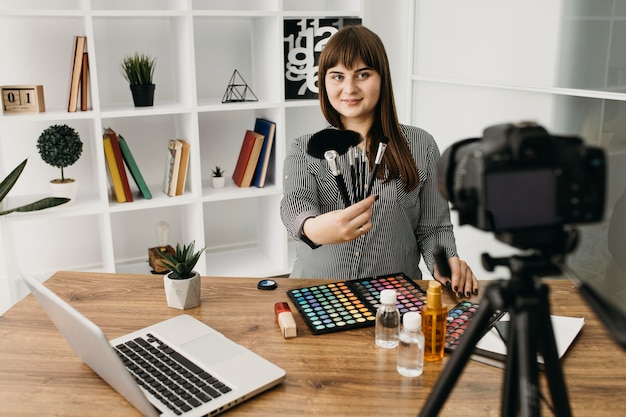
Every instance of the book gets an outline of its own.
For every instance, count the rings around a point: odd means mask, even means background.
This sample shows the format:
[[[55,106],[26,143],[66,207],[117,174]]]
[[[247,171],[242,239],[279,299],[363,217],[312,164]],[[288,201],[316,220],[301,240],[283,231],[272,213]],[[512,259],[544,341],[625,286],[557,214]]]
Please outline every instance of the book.
[[[110,128],[106,128],[105,131],[109,136],[112,145],[122,184],[126,200],[126,202],[133,202],[133,195],[131,191],[125,166],[119,143],[117,134],[114,130]]]
[[[70,85],[68,105],[68,112],[77,112],[80,84],[80,80],[82,71],[83,55],[86,42],[86,37],[77,35],[74,42],[74,51],[72,68],[70,80]]]
[[[507,313],[494,323],[477,343],[472,353],[471,358],[476,361],[497,367],[504,368],[506,361],[507,348],[505,340],[507,335],[506,329],[509,323],[510,317]],[[584,325],[584,318],[579,318],[551,315],[552,326],[556,342],[559,360],[563,357]],[[543,369],[544,360],[539,354],[537,360],[540,369]]]
[[[276,125],[274,122],[260,118],[256,118],[254,131],[265,136],[258,163],[252,181],[252,185],[261,188],[265,186],[266,180],[269,176],[270,181],[273,181],[273,170],[269,167],[273,167],[274,164],[271,158],[273,151]]]
[[[123,158],[124,161],[134,181],[141,193],[145,199],[151,199],[152,197],[151,193],[136,162],[128,144],[121,134],[118,137],[118,141]]]
[[[81,102],[81,111],[88,111],[88,102],[89,80],[89,72],[88,53],[84,51],[82,59],[82,66],[80,82]]]
[[[235,184],[240,187],[249,187],[251,183],[255,168],[259,158],[264,139],[264,135],[250,130],[246,130],[238,158],[232,177]]]
[[[109,134],[105,132],[103,136],[103,144],[107,169],[111,183],[112,192],[118,202],[122,203],[127,201],[126,199],[121,180],[111,141]]]
[[[176,190],[176,195],[180,195],[184,194],[185,187],[187,175],[189,161],[189,157],[190,145],[187,141],[182,139],[177,140],[182,144],[180,162]]]
[[[167,195],[172,197],[176,195],[176,189],[180,165],[182,144],[181,142],[175,139],[168,140],[167,149],[166,165],[163,182],[162,191]]]

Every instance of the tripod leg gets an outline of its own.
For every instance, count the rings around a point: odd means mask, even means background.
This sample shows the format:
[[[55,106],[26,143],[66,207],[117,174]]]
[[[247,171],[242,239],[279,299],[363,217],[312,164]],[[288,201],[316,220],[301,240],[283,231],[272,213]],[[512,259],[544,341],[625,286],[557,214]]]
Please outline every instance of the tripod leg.
[[[571,411],[569,403],[568,395],[559,357],[550,316],[550,310],[548,292],[548,287],[543,283],[540,288],[540,304],[538,328],[540,332],[540,349],[544,362],[546,375],[554,408],[555,416],[571,417]]]
[[[488,286],[478,309],[462,339],[459,345],[455,350],[439,378],[434,386],[419,415],[421,417],[433,417],[437,415],[455,384],[469,358],[476,344],[480,339],[489,322],[490,319],[494,312],[502,307],[504,298],[502,292],[506,290],[506,281],[503,280],[493,281],[489,286]]]
[[[501,416],[515,416],[519,407],[518,396],[517,398],[519,381],[517,356],[518,354],[518,349],[517,345],[519,336],[516,327],[512,325],[513,321],[514,312],[509,310],[510,319],[508,329],[508,335],[506,339],[507,350],[507,354],[505,362],[505,373],[501,401]]]
[[[528,303],[519,311],[515,312],[512,323],[518,333],[517,344],[517,357],[519,381],[518,383],[519,397],[522,417],[537,417],[540,415],[539,400],[538,368],[537,359],[537,341],[535,329],[538,322],[536,312],[540,306]]]

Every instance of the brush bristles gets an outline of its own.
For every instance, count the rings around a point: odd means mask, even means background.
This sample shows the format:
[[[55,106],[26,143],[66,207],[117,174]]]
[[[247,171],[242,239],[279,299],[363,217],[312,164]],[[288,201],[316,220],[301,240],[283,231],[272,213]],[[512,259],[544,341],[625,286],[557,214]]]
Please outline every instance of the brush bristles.
[[[324,153],[329,150],[335,150],[339,155],[343,155],[352,147],[358,145],[361,141],[361,137],[359,133],[351,130],[340,130],[332,128],[327,128],[312,135],[307,144],[307,154],[319,159],[324,159]]]

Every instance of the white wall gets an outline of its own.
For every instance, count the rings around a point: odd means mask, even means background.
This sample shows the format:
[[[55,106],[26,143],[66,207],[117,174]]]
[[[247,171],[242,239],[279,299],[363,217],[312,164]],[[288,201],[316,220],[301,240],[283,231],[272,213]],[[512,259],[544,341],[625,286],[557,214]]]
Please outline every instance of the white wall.
[[[390,62],[397,111],[401,122],[410,123],[410,113],[408,103],[411,98],[410,70],[409,61],[410,56],[407,52],[412,44],[410,24],[412,17],[409,12],[411,8],[411,0],[396,0],[389,2],[377,0],[364,0],[364,11],[363,24],[378,34],[385,46]]]

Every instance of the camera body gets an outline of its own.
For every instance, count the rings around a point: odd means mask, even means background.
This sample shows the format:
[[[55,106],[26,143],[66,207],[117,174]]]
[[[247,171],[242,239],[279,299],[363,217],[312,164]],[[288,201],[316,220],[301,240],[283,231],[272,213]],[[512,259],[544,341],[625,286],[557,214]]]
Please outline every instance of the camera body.
[[[516,124],[502,124],[489,127],[484,130],[483,137],[464,140],[456,143],[444,152],[438,164],[438,189],[459,213],[460,224],[469,224],[482,230],[508,234],[525,233],[561,227],[567,224],[594,222],[601,220],[604,212],[606,164],[603,149],[587,146],[577,137],[552,136],[542,127],[530,121]]]

